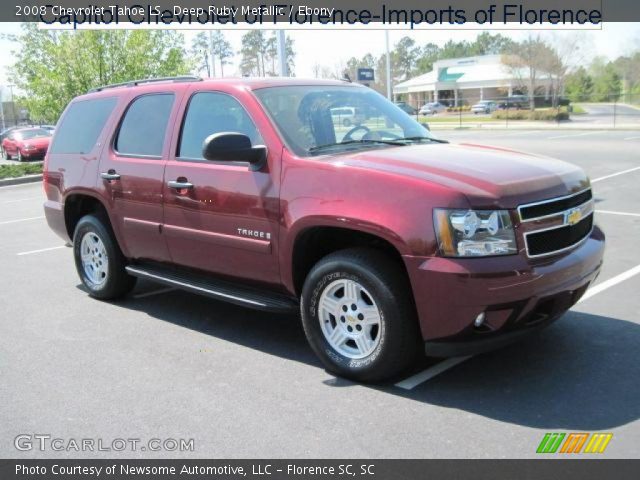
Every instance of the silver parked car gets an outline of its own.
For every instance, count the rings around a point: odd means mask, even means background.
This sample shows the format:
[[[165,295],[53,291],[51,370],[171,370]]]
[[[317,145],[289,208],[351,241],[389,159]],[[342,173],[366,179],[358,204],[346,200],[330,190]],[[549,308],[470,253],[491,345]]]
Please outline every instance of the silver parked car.
[[[497,103],[493,101],[488,100],[484,100],[477,103],[472,106],[471,110],[474,114],[483,113],[488,114],[492,112],[497,109]]]

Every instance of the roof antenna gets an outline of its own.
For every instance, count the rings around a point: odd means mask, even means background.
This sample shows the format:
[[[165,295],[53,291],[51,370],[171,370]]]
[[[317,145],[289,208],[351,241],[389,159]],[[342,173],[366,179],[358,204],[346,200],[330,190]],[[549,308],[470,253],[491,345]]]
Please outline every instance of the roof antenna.
[[[346,71],[344,72],[343,73],[343,81],[345,81],[349,83],[352,83],[352,80],[351,80],[348,72]]]

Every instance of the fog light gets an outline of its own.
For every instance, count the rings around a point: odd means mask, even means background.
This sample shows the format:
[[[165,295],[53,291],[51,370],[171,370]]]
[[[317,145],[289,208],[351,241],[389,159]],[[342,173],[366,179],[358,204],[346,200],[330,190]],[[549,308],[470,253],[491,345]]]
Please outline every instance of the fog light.
[[[486,317],[484,312],[481,312],[476,318],[474,322],[475,327],[480,327],[484,322]]]

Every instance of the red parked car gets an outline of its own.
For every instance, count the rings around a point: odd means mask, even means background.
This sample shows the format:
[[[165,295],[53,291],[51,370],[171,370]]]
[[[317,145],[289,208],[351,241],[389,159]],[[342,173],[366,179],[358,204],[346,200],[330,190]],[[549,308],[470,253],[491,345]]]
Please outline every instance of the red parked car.
[[[378,381],[391,378],[410,366],[420,353],[435,356],[466,355],[502,346],[549,325],[580,299],[601,269],[605,237],[593,221],[593,198],[589,179],[579,167],[549,158],[479,145],[452,145],[438,139],[398,107],[367,87],[335,81],[287,79],[214,79],[176,78],[99,88],[72,101],[59,122],[44,167],[45,211],[50,228],[72,243],[77,271],[90,296],[112,300],[128,293],[140,277],[251,308],[280,312],[299,312],[309,344],[330,372],[361,381]],[[344,125],[332,111],[349,107],[364,113],[354,125]]]
[[[13,130],[2,142],[2,149],[3,157],[8,160],[14,158],[19,161],[44,158],[49,146],[52,136],[51,131],[43,128],[25,128]]]

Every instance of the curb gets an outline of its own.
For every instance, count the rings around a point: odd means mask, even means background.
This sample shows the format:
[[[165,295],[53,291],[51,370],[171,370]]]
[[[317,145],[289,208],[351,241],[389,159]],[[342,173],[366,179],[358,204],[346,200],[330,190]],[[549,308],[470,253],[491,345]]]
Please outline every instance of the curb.
[[[0,187],[25,184],[40,182],[44,179],[42,174],[38,174],[36,175],[31,175],[15,178],[0,179]]]

